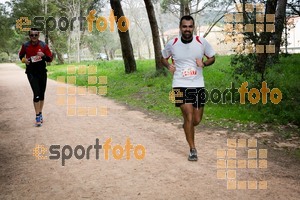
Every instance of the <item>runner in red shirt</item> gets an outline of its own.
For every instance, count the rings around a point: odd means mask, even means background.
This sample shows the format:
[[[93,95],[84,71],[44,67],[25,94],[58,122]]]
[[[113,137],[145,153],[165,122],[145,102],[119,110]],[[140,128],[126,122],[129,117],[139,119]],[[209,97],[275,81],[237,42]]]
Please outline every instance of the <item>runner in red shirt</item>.
[[[26,73],[33,92],[33,99],[34,107],[36,114],[36,127],[41,126],[43,122],[43,118],[42,113],[44,102],[44,96],[46,88],[47,79],[47,75],[46,62],[52,62],[52,54],[48,46],[45,42],[39,40],[39,32],[37,28],[32,28],[29,32],[30,41],[23,44],[21,49],[19,53],[19,57],[22,62],[26,64]]]

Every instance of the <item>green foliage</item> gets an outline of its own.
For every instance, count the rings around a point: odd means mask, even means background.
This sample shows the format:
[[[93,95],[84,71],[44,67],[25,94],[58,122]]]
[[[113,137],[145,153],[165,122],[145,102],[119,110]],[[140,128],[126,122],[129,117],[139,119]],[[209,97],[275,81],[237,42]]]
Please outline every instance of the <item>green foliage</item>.
[[[251,79],[256,79],[257,75],[255,72],[255,68],[254,68],[256,60],[256,54],[236,54],[232,56],[231,61],[231,65],[233,68],[233,75],[236,80],[238,80],[242,78]]]
[[[0,54],[0,63],[3,62],[4,63],[5,62],[9,62],[9,58],[7,54],[8,53],[3,53],[5,52],[1,53]]]
[[[293,123],[299,125],[300,121],[300,106],[299,108],[300,99],[299,95],[300,90],[298,80],[300,76],[300,70],[297,66],[300,61],[300,55],[297,54],[292,56],[286,57],[282,57],[278,63],[274,64],[268,66],[265,73],[265,80],[269,89],[272,91],[273,88],[277,88],[281,91],[282,95],[282,101],[278,104],[273,104],[270,100],[270,93],[268,93],[268,100],[267,104],[262,104],[261,101],[254,106],[249,103],[245,106],[251,109],[257,110],[259,112],[264,116],[262,122],[271,123],[277,123],[282,124]],[[235,79],[235,83],[239,85],[243,82],[247,81],[249,84],[248,89],[255,88],[260,89],[262,86],[262,82],[259,73],[256,73],[253,67],[253,63],[255,59],[255,54],[250,54],[248,55],[233,55],[231,62],[233,69]]]
[[[0,4],[0,36],[1,34],[0,41],[1,45],[0,46],[0,52],[5,52],[7,55],[8,56],[7,60],[10,60],[10,54],[11,54],[18,51],[21,43],[20,44],[21,39],[20,35],[18,35],[16,31],[11,28],[14,26],[14,21],[10,18],[9,13],[7,10],[7,8],[4,4]]]
[[[120,48],[120,42],[116,33],[110,32],[109,27],[103,32],[98,31],[95,26],[94,28],[93,26],[93,30],[92,32],[85,35],[83,39],[84,41],[87,45],[90,51],[91,52],[95,55],[101,52],[104,53],[111,54],[107,56],[114,56],[116,50]]]
[[[282,120],[281,123],[285,124],[289,122],[299,125],[300,123],[300,95],[299,97],[300,91],[299,83],[300,71],[299,67],[300,59],[300,54],[296,54],[291,56],[285,57],[281,57],[280,62],[275,65],[267,70],[266,78],[269,85],[269,87],[279,88],[282,93],[282,101],[277,105],[272,104],[266,107],[266,114],[271,115],[276,115],[277,120]]]
[[[251,54],[238,54],[232,55],[230,65],[231,63],[232,69],[233,69],[232,74],[234,78],[238,83],[245,79],[249,82],[255,86],[260,86],[262,81],[265,81],[265,78],[261,78],[266,76],[268,68],[270,68],[278,62],[273,57],[268,55],[266,64],[265,69],[262,73],[255,67],[257,63],[257,59],[258,55],[254,53],[249,53]]]

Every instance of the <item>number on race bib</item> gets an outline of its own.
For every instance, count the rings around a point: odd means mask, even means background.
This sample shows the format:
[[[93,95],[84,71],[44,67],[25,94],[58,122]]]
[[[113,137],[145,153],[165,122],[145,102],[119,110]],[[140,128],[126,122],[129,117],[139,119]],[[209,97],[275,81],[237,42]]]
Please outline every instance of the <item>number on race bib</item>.
[[[197,70],[193,68],[188,68],[182,71],[182,77],[187,77],[196,76],[197,74]]]
[[[33,56],[32,55],[31,60],[32,63],[41,61],[42,60],[41,56]]]

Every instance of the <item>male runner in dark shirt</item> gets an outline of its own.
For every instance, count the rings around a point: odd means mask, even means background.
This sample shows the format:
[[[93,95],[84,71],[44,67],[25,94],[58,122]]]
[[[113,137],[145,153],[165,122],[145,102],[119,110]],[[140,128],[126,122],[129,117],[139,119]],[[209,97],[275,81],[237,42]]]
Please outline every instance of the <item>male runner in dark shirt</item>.
[[[22,62],[26,64],[26,73],[33,92],[33,99],[34,107],[36,114],[36,126],[41,126],[43,122],[43,118],[42,113],[44,102],[44,96],[46,88],[47,79],[47,75],[46,62],[52,62],[52,54],[48,46],[45,42],[39,40],[39,32],[36,28],[32,28],[29,32],[30,41],[23,44],[21,49],[19,53],[19,57],[22,61]]]

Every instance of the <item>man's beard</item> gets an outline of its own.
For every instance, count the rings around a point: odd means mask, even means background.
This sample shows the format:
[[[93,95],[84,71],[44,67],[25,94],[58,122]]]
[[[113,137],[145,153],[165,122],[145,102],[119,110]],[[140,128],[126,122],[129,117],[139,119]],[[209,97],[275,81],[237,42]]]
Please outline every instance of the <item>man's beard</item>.
[[[186,32],[182,33],[182,38],[185,40],[190,40],[191,39],[193,35],[192,36],[192,32],[188,31],[184,31]]]

